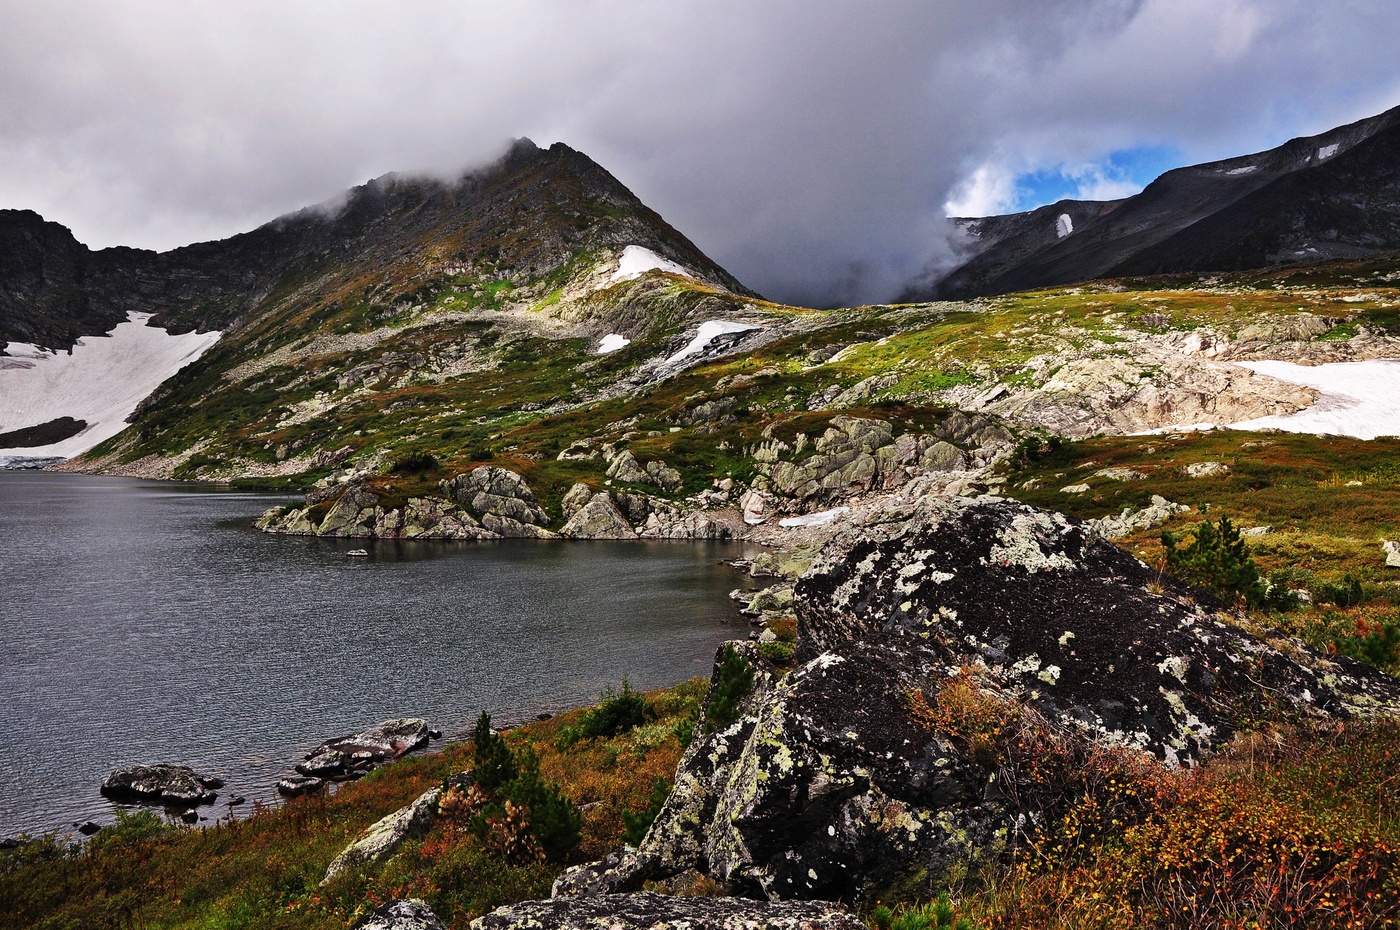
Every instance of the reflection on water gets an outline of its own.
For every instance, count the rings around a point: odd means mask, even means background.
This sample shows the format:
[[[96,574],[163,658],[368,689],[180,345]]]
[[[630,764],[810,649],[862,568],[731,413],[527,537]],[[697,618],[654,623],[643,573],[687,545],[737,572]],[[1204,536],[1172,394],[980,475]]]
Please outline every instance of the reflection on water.
[[[451,735],[469,728],[482,708],[505,721],[586,701],[625,675],[637,687],[656,687],[708,671],[715,645],[741,633],[725,596],[737,579],[719,560],[740,554],[733,544],[663,542],[379,542],[272,537],[251,530],[251,518],[283,497],[120,479],[0,471],[0,799],[0,836],[111,818],[111,808],[96,791],[110,770],[134,762],[176,761],[229,779],[221,797],[273,798],[271,784],[319,741],[393,716],[424,716]],[[345,551],[370,548],[370,558],[346,558]]]

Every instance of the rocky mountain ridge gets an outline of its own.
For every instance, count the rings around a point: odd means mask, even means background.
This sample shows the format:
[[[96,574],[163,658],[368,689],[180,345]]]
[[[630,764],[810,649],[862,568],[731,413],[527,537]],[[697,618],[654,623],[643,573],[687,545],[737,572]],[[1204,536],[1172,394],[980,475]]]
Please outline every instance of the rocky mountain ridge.
[[[1269,151],[1168,171],[1132,197],[1107,202],[1065,200],[1021,214],[953,220],[964,263],[931,284],[912,288],[908,299],[959,299],[1098,279],[1181,272],[1236,271],[1298,261],[1360,257],[1400,248],[1400,108],[1313,136],[1293,139]]]

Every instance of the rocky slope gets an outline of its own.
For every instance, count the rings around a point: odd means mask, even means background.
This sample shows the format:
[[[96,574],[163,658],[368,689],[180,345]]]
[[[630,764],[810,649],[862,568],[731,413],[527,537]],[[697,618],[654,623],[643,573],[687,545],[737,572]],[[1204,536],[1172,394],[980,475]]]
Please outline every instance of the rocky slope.
[[[1193,271],[1235,271],[1283,263],[1330,258],[1354,258],[1400,247],[1400,112],[1400,108],[1314,136],[1294,139],[1270,151],[1168,171],[1133,198],[1106,202],[1063,201],[1022,214],[957,220],[959,247],[969,259],[935,283],[913,289],[910,298],[964,298],[1111,277]]]

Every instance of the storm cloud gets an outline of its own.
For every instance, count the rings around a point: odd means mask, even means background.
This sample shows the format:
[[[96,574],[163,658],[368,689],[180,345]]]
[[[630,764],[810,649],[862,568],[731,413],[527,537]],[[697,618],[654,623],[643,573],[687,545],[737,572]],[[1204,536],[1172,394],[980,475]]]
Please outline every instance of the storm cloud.
[[[591,155],[742,281],[776,299],[819,305],[887,299],[942,254],[946,212],[995,212],[1017,206],[1017,178],[1046,169],[1081,179],[1084,194],[1122,195],[1136,183],[1108,169],[1113,152],[1168,149],[1187,163],[1262,149],[1400,104],[1400,19],[1391,0],[924,0],[920,2],[588,2],[100,2],[0,0],[0,206],[35,209],[95,247],[120,244],[162,249],[239,232],[388,171],[449,173],[490,160],[514,137],[564,142]]]

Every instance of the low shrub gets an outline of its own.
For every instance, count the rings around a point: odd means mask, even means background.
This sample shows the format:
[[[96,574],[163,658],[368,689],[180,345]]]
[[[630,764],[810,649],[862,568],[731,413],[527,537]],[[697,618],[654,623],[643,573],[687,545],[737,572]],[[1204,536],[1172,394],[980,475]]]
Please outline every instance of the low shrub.
[[[738,719],[744,700],[752,693],[754,684],[754,671],[748,662],[732,645],[726,644],[723,648],[719,665],[706,707],[705,720],[707,733],[729,726]]]
[[[976,925],[968,917],[959,917],[946,891],[932,902],[896,910],[882,904],[875,908],[867,922],[874,930],[975,930]]]
[[[657,778],[653,785],[647,808],[637,813],[623,812],[622,816],[625,827],[624,838],[627,843],[634,846],[640,845],[650,827],[660,812],[670,794],[671,786],[664,778]]]
[[[1250,608],[1268,610],[1286,610],[1297,606],[1296,598],[1284,585],[1271,583],[1263,577],[1242,538],[1227,516],[1222,516],[1217,525],[1205,520],[1198,524],[1189,543],[1180,540],[1169,531],[1161,534],[1167,572],[1232,604],[1242,603]]]
[[[390,470],[395,473],[422,473],[435,470],[439,467],[439,461],[435,456],[429,453],[414,453],[396,459],[392,464]]]

